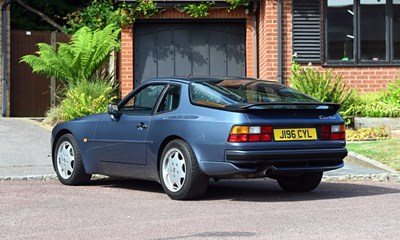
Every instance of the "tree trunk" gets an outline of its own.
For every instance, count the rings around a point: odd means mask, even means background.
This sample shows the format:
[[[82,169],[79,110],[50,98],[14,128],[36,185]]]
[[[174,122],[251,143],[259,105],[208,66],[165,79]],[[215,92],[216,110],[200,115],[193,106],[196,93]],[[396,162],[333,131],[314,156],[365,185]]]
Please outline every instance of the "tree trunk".
[[[26,9],[39,16],[44,20],[57,29],[62,32],[65,32],[65,28],[61,26],[54,21],[46,15],[40,11],[28,5],[21,0],[16,0],[16,2]]]

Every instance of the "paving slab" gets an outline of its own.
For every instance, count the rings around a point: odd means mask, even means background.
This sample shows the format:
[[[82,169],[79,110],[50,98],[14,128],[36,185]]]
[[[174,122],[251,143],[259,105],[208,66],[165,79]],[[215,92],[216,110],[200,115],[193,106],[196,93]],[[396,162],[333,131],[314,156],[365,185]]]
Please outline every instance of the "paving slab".
[[[22,119],[12,118],[0,118],[0,176],[4,177],[7,176],[32,176],[48,174],[54,174],[51,162],[51,155],[50,144],[51,134],[49,130]]]
[[[358,164],[353,162],[349,162],[345,160],[345,166],[342,168],[336,170],[330,171],[324,173],[324,176],[335,176],[354,175],[362,175],[379,174],[383,174],[388,173],[388,172],[382,169],[375,168],[364,166]]]

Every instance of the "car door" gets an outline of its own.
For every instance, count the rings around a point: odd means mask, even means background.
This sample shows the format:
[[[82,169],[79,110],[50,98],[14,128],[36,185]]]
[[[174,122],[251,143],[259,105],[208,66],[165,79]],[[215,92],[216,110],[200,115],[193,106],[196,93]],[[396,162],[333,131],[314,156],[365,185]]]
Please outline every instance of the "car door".
[[[97,157],[101,162],[146,165],[148,134],[149,128],[151,124],[152,113],[157,103],[159,97],[165,88],[165,84],[154,84],[145,86],[127,97],[120,105],[117,116],[111,115],[106,115],[99,121],[95,136]]]

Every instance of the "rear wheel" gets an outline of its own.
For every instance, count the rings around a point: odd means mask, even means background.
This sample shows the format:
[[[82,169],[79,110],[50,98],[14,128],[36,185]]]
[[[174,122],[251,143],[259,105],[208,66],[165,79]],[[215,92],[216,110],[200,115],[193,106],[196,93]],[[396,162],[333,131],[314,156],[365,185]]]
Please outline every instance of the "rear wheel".
[[[66,185],[78,185],[87,184],[91,178],[91,174],[86,174],[84,170],[82,159],[78,144],[75,138],[72,134],[65,134],[58,140],[55,151],[54,164],[57,175],[60,182]]]
[[[305,173],[301,175],[292,176],[290,175],[283,175],[278,177],[277,180],[278,183],[283,190],[290,192],[308,192],[313,190],[320,184],[322,177],[323,173],[321,172],[314,172],[312,173]]]
[[[169,143],[166,146],[161,157],[160,166],[160,179],[164,190],[170,198],[177,200],[182,200],[196,198],[204,194],[207,188],[209,179],[201,170],[191,149],[186,142],[179,140],[174,140]]]

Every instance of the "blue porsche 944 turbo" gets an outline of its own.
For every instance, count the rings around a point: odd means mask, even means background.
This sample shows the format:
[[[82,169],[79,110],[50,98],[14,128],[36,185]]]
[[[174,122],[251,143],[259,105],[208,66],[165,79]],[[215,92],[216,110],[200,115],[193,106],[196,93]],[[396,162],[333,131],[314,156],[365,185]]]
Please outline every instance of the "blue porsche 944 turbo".
[[[268,177],[276,180],[282,189],[292,192],[301,192],[312,191],[319,185],[324,171],[334,170],[343,166],[343,160],[347,154],[345,146],[345,128],[344,121],[338,113],[339,104],[323,103],[309,96],[276,82],[245,78],[213,77],[197,77],[181,78],[175,77],[150,79],[144,82],[117,104],[108,106],[108,113],[87,116],[59,124],[52,130],[52,155],[53,165],[59,179],[63,184],[70,185],[87,184],[93,174],[150,180],[159,182],[171,199],[188,199],[200,197],[205,193],[210,177],[215,179]]]

